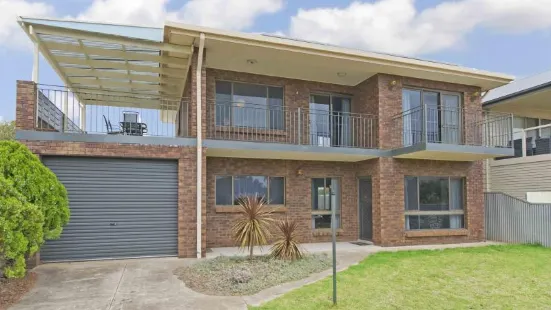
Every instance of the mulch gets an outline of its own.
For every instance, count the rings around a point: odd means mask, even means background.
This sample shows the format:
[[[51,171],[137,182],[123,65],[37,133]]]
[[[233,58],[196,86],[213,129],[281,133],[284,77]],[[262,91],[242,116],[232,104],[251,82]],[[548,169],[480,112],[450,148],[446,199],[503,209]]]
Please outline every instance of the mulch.
[[[0,310],[4,310],[16,303],[33,287],[37,279],[37,275],[33,272],[29,272],[24,278],[18,279],[10,279],[0,278]]]

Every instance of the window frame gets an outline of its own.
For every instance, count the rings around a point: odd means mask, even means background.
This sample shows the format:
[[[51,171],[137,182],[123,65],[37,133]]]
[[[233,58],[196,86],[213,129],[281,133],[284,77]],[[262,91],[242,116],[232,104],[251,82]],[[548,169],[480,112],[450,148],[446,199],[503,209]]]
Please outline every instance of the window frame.
[[[285,130],[285,112],[286,107],[285,96],[285,85],[276,85],[260,83],[254,83],[242,81],[232,80],[219,79],[215,79],[215,104],[214,119],[216,127],[225,127],[248,128],[252,128],[266,130]],[[266,114],[266,127],[238,125],[234,124],[233,117],[233,113],[232,109],[235,103],[234,98],[234,84],[236,83],[248,85],[261,86],[266,88]],[[229,102],[230,106],[229,113],[230,124],[228,125],[218,124],[216,113],[216,106],[218,105],[217,98],[216,85],[218,82],[222,82],[229,83],[231,91],[230,96],[231,98]],[[269,111],[272,111],[269,109],[268,100],[270,99],[269,94],[269,87],[280,88],[282,92],[282,99],[281,110],[283,115],[282,124],[282,128],[271,128],[270,115]]]
[[[435,175],[427,176],[424,175],[420,176],[406,175],[404,178],[404,229],[407,231],[422,231],[445,230],[467,229],[466,212],[465,213],[467,199],[466,194],[466,176],[433,176]],[[433,211],[423,211],[419,210],[420,206],[420,200],[421,200],[419,180],[421,178],[446,178],[448,181],[448,205],[452,206],[451,183],[452,179],[461,180],[462,188],[462,193],[461,193],[463,205],[461,210]],[[438,216],[442,215],[446,215],[450,216],[455,215],[463,215],[463,227],[457,228],[422,229],[407,229],[407,222],[408,216],[426,216],[428,215],[434,215]],[[417,204],[418,210],[407,210],[407,193],[405,184],[407,178],[416,178]]]
[[[334,176],[336,177],[310,177],[310,191],[312,190],[313,179],[324,179],[324,183],[328,179],[338,179],[339,185],[339,190],[338,195],[339,201],[338,200],[339,207],[334,214],[339,215],[338,227],[337,230],[342,229],[342,211],[341,213],[342,207],[342,177]],[[310,221],[312,221],[312,217],[316,215],[331,215],[333,210],[314,211],[312,208],[314,202],[312,199],[310,206]],[[318,228],[312,227],[312,230],[317,231],[329,231],[333,228]],[[314,193],[310,192],[310,198]]]
[[[234,183],[235,177],[244,177],[253,176],[266,177],[268,178],[267,187],[267,201],[266,206],[273,207],[284,207],[286,204],[286,177],[281,175],[262,175],[244,174],[232,175],[222,174],[218,175],[218,174],[214,176],[214,191],[215,207],[237,207],[237,204],[229,204],[231,205],[223,204],[217,204],[216,200],[216,196],[217,188],[216,181],[218,177],[231,177],[231,197],[232,197],[231,201],[234,202],[236,198],[234,195],[235,193],[234,188]],[[271,178],[283,178],[283,204],[269,204],[270,194],[270,186]]]
[[[420,105],[421,111],[425,104],[424,101],[424,92],[437,93],[438,95],[438,101],[437,105],[438,117],[437,121],[438,127],[438,141],[433,143],[442,143],[443,138],[442,129],[444,123],[442,114],[443,98],[444,95],[455,96],[459,97],[459,105],[458,109],[461,111],[459,115],[458,122],[459,132],[458,143],[463,143],[465,138],[465,134],[464,121],[462,117],[465,105],[464,96],[463,92],[456,92],[452,91],[435,89],[419,87],[404,85],[401,91],[402,91],[401,95],[403,96],[403,90],[420,91]],[[411,109],[404,111],[403,108],[403,97],[402,100],[402,114],[409,111],[411,113],[413,109]],[[428,124],[428,119],[425,119],[424,122]],[[421,125],[424,121],[421,118]],[[415,144],[416,142],[412,143]]]

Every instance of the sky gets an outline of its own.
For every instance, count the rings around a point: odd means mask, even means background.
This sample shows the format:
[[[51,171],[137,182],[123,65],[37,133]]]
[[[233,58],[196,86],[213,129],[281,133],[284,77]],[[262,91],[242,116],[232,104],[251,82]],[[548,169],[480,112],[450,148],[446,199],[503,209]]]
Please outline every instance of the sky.
[[[15,118],[16,80],[31,80],[33,52],[30,40],[16,22],[18,16],[58,18],[149,26],[161,26],[167,20],[238,31],[270,33],[373,51],[409,56],[457,64],[468,67],[509,74],[521,78],[551,69],[551,0],[361,0],[355,1],[331,0],[91,0],[0,0],[0,104],[0,120],[11,120]],[[40,64],[39,82],[43,84],[60,85],[61,81],[42,57]]]

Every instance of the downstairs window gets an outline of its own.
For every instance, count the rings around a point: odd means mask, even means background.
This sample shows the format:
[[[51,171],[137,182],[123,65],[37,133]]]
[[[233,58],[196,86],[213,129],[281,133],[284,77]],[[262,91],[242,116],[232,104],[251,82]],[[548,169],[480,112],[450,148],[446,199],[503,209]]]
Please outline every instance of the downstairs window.
[[[444,177],[425,177],[405,176],[405,230],[449,229],[459,229],[465,227],[464,218],[464,178]]]
[[[216,205],[238,205],[237,199],[242,196],[252,196],[257,195],[264,198],[269,205],[285,205],[285,177],[279,177],[257,176],[247,175],[245,176],[216,176],[215,193],[216,201]]]

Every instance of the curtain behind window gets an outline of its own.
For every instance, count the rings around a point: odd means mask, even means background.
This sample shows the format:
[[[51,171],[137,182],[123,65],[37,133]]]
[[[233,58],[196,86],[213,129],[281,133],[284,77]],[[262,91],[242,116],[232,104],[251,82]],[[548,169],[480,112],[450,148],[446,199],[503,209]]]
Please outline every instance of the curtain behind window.
[[[412,145],[420,141],[422,132],[422,125],[421,121],[422,117],[421,112],[421,91],[415,90],[404,89],[402,92],[402,100],[403,122],[403,145],[408,146]]]

